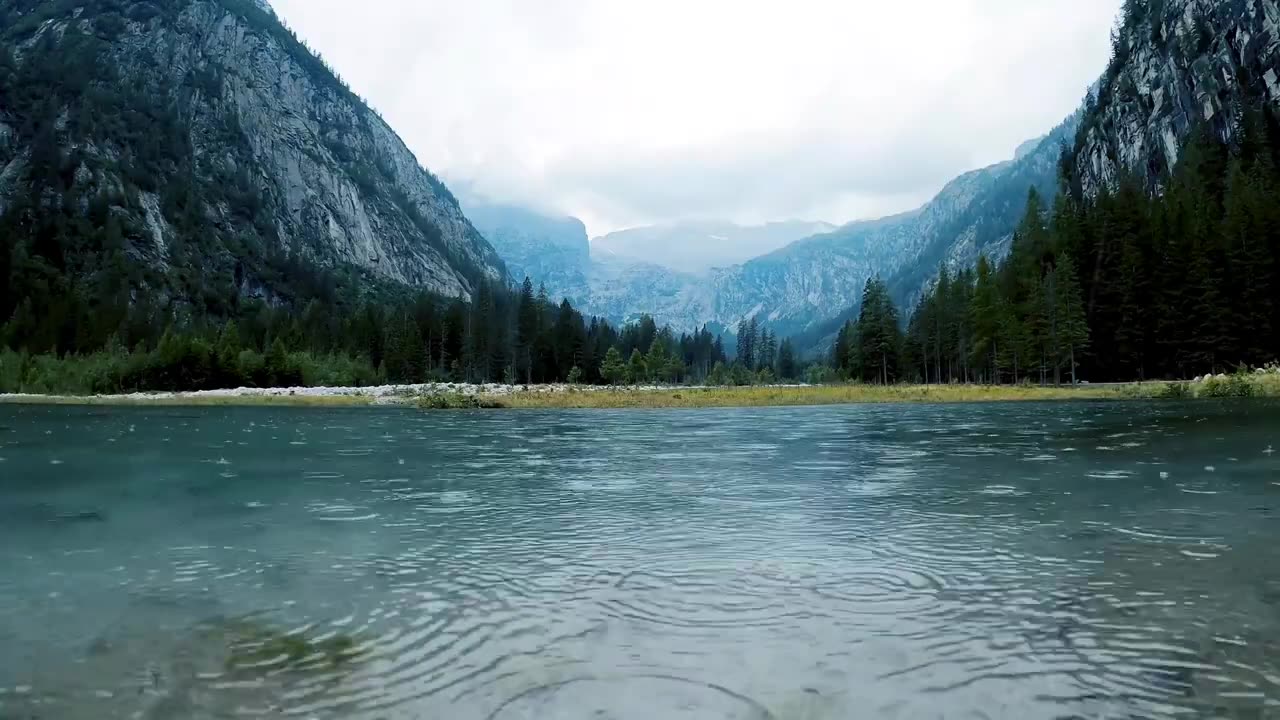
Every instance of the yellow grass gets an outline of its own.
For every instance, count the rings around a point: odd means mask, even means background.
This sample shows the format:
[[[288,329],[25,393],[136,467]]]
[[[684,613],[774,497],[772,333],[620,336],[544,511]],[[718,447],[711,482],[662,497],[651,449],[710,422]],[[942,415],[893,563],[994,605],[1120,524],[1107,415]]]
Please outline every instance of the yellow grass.
[[[875,403],[941,403],[1111,399],[1126,398],[1117,387],[1091,386],[1051,388],[1016,386],[943,385],[923,386],[823,385],[800,387],[768,386],[701,388],[638,389],[586,389],[563,392],[520,392],[507,395],[486,396],[481,399],[492,406],[512,408],[677,408],[791,406]]]

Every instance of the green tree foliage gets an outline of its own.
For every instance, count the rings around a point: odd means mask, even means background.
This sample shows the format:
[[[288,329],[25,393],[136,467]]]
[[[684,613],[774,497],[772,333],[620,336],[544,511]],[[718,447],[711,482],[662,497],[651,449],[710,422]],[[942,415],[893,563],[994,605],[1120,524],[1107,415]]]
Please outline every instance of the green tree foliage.
[[[535,366],[533,352],[539,329],[539,316],[542,311],[534,294],[532,279],[525,277],[521,290],[517,314],[517,329],[515,350],[517,374],[526,384],[531,383]]]
[[[980,256],[976,268],[975,285],[970,310],[970,320],[973,333],[971,364],[980,380],[999,383],[1004,373],[1007,356],[1001,354],[1006,340],[1003,323],[1005,311],[1005,303],[999,292],[992,267],[985,256]]]
[[[626,382],[630,384],[636,384],[644,382],[648,377],[648,368],[644,356],[638,348],[632,350],[631,356],[627,365],[626,376]]]
[[[600,375],[605,382],[612,385],[617,385],[621,384],[626,380],[627,374],[627,367],[624,363],[620,352],[616,346],[610,346],[606,353],[600,368]]]
[[[761,347],[760,327],[757,318],[753,316],[749,319],[745,318],[739,322],[737,329],[737,345],[735,362],[753,373],[758,366],[759,354]]]
[[[880,278],[870,278],[865,286],[854,334],[855,338],[851,351],[849,366],[854,377],[864,381],[888,384],[899,380],[902,338],[897,311],[890,297],[885,283]]]
[[[653,340],[644,358],[647,375],[646,380],[657,382],[661,382],[665,380],[663,376],[668,362],[666,344],[660,335]]]
[[[1055,302],[1054,311],[1057,355],[1055,359],[1055,372],[1065,362],[1070,371],[1072,384],[1077,384],[1077,353],[1086,350],[1088,346],[1089,334],[1084,304],[1073,262],[1069,255],[1064,255],[1059,261],[1054,271]]]
[[[779,347],[776,368],[776,373],[777,377],[785,381],[791,381],[797,379],[800,371],[795,350],[791,339],[788,338],[783,340]]]
[[[706,384],[713,386],[723,386],[729,384],[729,372],[724,362],[717,361],[706,378]]]

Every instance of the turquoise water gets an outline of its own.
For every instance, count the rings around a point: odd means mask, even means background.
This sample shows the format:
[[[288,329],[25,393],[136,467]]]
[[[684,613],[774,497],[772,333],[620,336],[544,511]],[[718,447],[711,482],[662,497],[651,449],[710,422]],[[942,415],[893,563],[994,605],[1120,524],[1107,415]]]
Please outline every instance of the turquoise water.
[[[420,413],[402,410],[0,408],[0,719],[18,718],[748,718],[1115,718],[1280,716],[1280,456],[1280,406],[1200,403],[913,406],[682,411]]]

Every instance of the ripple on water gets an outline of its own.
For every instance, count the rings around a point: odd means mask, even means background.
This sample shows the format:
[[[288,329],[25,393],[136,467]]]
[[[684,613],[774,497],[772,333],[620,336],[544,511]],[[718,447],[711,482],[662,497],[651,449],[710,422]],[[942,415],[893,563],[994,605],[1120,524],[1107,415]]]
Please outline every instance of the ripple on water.
[[[357,522],[373,520],[379,517],[379,513],[370,511],[368,507],[339,503],[313,503],[308,506],[308,512],[312,513],[317,521],[332,522]]]
[[[617,677],[582,677],[526,689],[507,700],[488,716],[488,720],[514,720],[554,718],[565,720],[601,720],[651,720],[655,718],[722,718],[726,720],[771,720],[775,717],[765,706],[747,696],[717,684],[669,675],[652,674]]]
[[[627,490],[633,488],[636,484],[634,479],[625,477],[614,477],[610,478],[576,478],[565,481],[564,485],[567,489],[579,493],[612,492]]]
[[[1136,474],[1133,471],[1116,469],[1118,470],[1096,470],[1086,473],[1086,477],[1093,479],[1106,480],[1121,480],[1132,477]]]
[[[1015,486],[1007,485],[988,485],[978,491],[979,494],[995,496],[1020,497],[1028,495],[1030,491],[1022,490]]]
[[[903,408],[890,415],[843,409],[811,424],[801,415],[742,414],[727,419],[686,415],[657,430],[661,415],[603,415],[601,427],[566,433],[557,414],[520,416],[519,434],[496,416],[416,419],[418,433],[379,443],[386,419],[328,435],[311,419],[303,451],[302,483],[278,479],[278,458],[226,443],[185,457],[229,459],[196,475],[236,470],[243,480],[206,483],[236,513],[145,513],[138,504],[154,494],[153,477],[128,484],[134,461],[121,462],[121,496],[57,495],[70,485],[50,484],[50,507],[104,507],[110,527],[67,525],[24,540],[16,527],[0,551],[20,571],[0,574],[0,648],[22,647],[18,663],[0,651],[0,716],[61,718],[274,716],[364,720],[403,718],[782,718],[991,716],[1002,717],[1269,717],[1280,697],[1277,644],[1273,465],[1255,469],[1256,479],[1221,457],[1257,455],[1258,441],[1201,457],[1186,436],[1114,435],[1132,419],[1099,408],[1101,430],[1062,429],[1046,441],[1037,417],[1004,409],[964,409],[984,420],[960,428],[940,411]],[[275,631],[322,645],[344,635],[354,638],[362,660],[339,669],[299,651],[257,657],[262,640],[209,637],[207,648],[183,634],[195,620],[265,610]],[[121,613],[139,618],[133,647],[118,633],[68,631],[64,624],[115,625]],[[5,456],[46,468],[47,455],[5,446]],[[375,458],[335,455],[336,447],[378,446]],[[228,646],[258,659],[231,669],[224,662]],[[23,643],[24,624],[50,627]],[[193,508],[208,499],[171,492]],[[1101,441],[1118,448],[1110,454],[1092,450]],[[15,686],[32,702],[13,704]],[[1168,470],[1181,484],[1154,480]]]

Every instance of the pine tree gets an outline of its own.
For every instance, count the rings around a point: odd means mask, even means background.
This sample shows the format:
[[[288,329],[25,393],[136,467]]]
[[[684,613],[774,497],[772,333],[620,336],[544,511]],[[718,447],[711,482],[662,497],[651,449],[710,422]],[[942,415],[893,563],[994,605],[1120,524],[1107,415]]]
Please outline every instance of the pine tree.
[[[797,365],[793,344],[791,338],[786,338],[781,343],[779,347],[777,365],[777,376],[783,380],[793,380],[797,377],[799,369]]]
[[[644,382],[648,376],[648,371],[644,357],[638,347],[632,351],[627,367],[626,379],[629,384],[638,384]]]
[[[747,369],[753,371],[758,368],[760,361],[760,330],[758,320],[756,316],[752,316],[747,326],[748,340],[746,348],[745,365]]]
[[[648,379],[657,382],[665,381],[669,378],[664,377],[669,361],[665,339],[661,335],[654,338],[644,359],[648,374]]]
[[[1086,321],[1084,304],[1073,263],[1069,257],[1064,256],[1060,259],[1054,272],[1056,284],[1056,297],[1057,307],[1054,314],[1057,319],[1057,333],[1060,355],[1054,366],[1060,365],[1063,360],[1067,361],[1071,376],[1072,386],[1079,383],[1076,375],[1077,361],[1077,353],[1088,347],[1089,331]]]
[[[712,368],[706,379],[707,385],[717,387],[729,384],[729,378],[727,369],[723,361],[717,361]]]
[[[1274,173],[1267,158],[1256,162],[1253,171],[1246,173],[1240,160],[1233,161],[1228,179],[1222,228],[1231,278],[1229,289],[1229,321],[1226,336],[1226,349],[1234,361],[1260,365],[1272,359],[1269,355],[1273,331],[1272,320],[1276,291],[1273,273],[1273,259],[1268,251],[1268,235],[1279,232],[1274,224],[1280,217],[1275,207]]]
[[[526,276],[523,282],[517,311],[516,358],[517,374],[527,384],[533,384],[534,362],[533,351],[538,332],[539,306],[534,294],[533,284],[530,278]]]
[[[490,382],[493,377],[491,362],[493,358],[494,310],[492,290],[488,283],[481,283],[471,310],[470,324],[467,330],[469,340],[467,352],[464,361],[469,379],[473,382]]]
[[[980,255],[978,260],[975,289],[971,307],[971,321],[974,333],[973,346],[973,362],[989,383],[999,383],[1002,371],[1001,352],[1001,314],[1002,304],[991,266],[985,255]]]
[[[855,340],[853,346],[857,359],[852,364],[855,369],[855,375],[865,381],[887,384],[897,379],[899,362],[898,354],[901,343],[897,312],[893,305],[884,282],[878,278],[871,278],[867,282],[863,293]]]
[[[1114,372],[1141,379],[1146,376],[1150,347],[1150,329],[1154,322],[1153,301],[1150,278],[1152,268],[1156,261],[1152,245],[1148,201],[1138,188],[1127,181],[1116,199],[1115,223],[1105,231],[1113,233],[1114,242],[1119,245],[1114,269],[1108,274],[1114,274],[1118,290],[1099,292],[1094,321],[1101,333],[1110,332],[1110,348],[1103,348],[1101,355],[1113,356],[1106,364]],[[1108,303],[1116,305],[1114,312],[1105,311]]]
[[[949,368],[949,363],[944,367],[943,356],[946,332],[949,325],[944,305],[945,299],[951,296],[951,280],[945,264],[940,267],[938,278],[933,289],[930,316],[932,323],[929,333],[933,346],[935,372],[938,384],[948,382],[954,378]]]
[[[403,331],[405,342],[405,378],[407,382],[420,383],[426,381],[429,365],[429,359],[425,341],[414,318],[406,312],[402,315]]]
[[[998,363],[1001,368],[1007,368],[1011,374],[1011,379],[1014,384],[1020,382],[1023,372],[1026,368],[1026,350],[1029,345],[1028,335],[1025,324],[1013,305],[1001,297],[997,311],[1000,342]]]
[[[850,372],[850,362],[854,339],[854,329],[851,322],[845,322],[838,332],[833,349],[831,361],[831,365],[841,376],[848,376]]]
[[[776,367],[778,351],[778,341],[775,334],[766,330],[763,335],[764,358],[762,364],[767,368],[772,369]]]
[[[627,378],[627,368],[624,364],[620,353],[617,347],[610,346],[606,353],[602,364],[600,368],[600,375],[608,384],[615,385],[621,384]]]
[[[582,363],[586,340],[581,316],[574,310],[568,300],[564,299],[558,309],[554,333],[555,355],[559,378],[564,379],[572,368]]]

